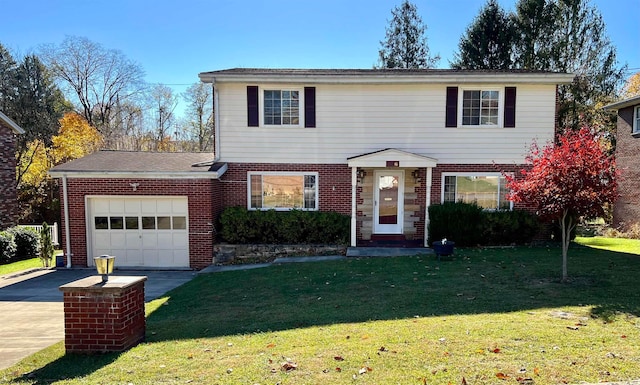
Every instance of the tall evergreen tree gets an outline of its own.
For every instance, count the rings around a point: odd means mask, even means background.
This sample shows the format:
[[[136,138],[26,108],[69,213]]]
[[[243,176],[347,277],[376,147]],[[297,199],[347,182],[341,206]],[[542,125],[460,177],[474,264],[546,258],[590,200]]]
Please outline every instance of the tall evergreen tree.
[[[554,39],[556,24],[559,17],[559,11],[556,3],[552,0],[521,0],[516,3],[515,13],[511,14],[514,36],[513,35],[514,44],[513,51],[515,68],[530,70],[552,70],[552,56],[557,49],[554,49]]]
[[[402,4],[392,10],[392,18],[387,27],[385,40],[380,42],[381,46],[379,53],[379,62],[376,68],[403,68],[407,69],[426,68],[434,68],[441,57],[437,56],[431,57],[427,43],[426,32],[427,26],[422,20],[417,11],[417,7],[407,0],[404,0]]]
[[[16,116],[13,113],[14,105],[13,105],[17,90],[16,88],[17,74],[17,64],[10,52],[0,43],[0,111],[1,111],[8,116]]]
[[[461,38],[459,44],[459,51],[455,55],[455,61],[451,63],[451,68],[464,69],[508,69],[512,67],[512,52],[514,33],[511,20],[500,6],[496,0],[489,0],[487,2],[473,22],[467,29],[465,34]]]
[[[618,64],[616,58],[616,49],[606,34],[606,27],[599,11],[586,0],[519,0],[516,4],[515,11],[509,17],[513,26],[512,33],[512,65],[507,68],[537,71],[553,71],[573,73],[577,76],[572,84],[559,86],[558,92],[559,109],[558,113],[559,127],[575,129],[586,125],[602,130],[610,131],[614,128],[606,114],[600,107],[613,99],[623,79],[625,67]],[[486,7],[469,29],[466,36],[462,37],[457,61],[451,64],[455,68],[505,68],[494,66],[482,67],[467,58],[479,58],[477,47],[492,39],[494,30],[488,27],[475,29],[491,8],[494,1],[490,0]]]

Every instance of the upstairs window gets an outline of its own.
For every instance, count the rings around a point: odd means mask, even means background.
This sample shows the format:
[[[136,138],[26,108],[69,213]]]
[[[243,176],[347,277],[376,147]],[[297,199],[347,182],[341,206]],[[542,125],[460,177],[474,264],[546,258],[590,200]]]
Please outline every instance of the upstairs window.
[[[445,127],[464,127],[511,128],[516,127],[516,87],[492,88],[478,89],[476,88],[460,89],[456,86],[448,86],[446,90]]]
[[[633,129],[633,133],[639,133],[640,135],[640,106],[636,106],[634,109]]]
[[[264,125],[299,125],[300,121],[300,98],[299,91],[295,90],[264,90]]]
[[[248,197],[249,205],[249,209],[258,210],[268,210],[272,209],[280,211],[286,211],[295,209],[302,210],[317,210],[318,193],[317,192],[317,173],[293,173],[266,172],[262,173],[250,173],[248,178],[249,180],[249,192]]]
[[[499,122],[499,91],[495,90],[464,90],[462,101],[462,126],[498,126]]]
[[[267,86],[263,88],[255,85],[247,85],[247,127],[272,127],[276,126],[285,127],[300,127],[311,128],[316,127],[316,87],[305,87],[297,89],[279,89]]]
[[[445,174],[443,177],[443,185],[442,202],[456,202],[475,203],[479,206],[487,210],[510,210],[512,207],[512,202],[507,199],[508,191],[506,187],[506,178],[501,175],[483,175]]]

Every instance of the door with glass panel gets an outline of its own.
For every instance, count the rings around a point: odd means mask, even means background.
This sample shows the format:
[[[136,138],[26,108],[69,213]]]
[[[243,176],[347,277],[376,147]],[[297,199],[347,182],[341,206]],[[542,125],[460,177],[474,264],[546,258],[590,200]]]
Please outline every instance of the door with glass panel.
[[[387,171],[389,170],[380,170],[374,172],[374,234],[403,234],[403,224],[404,210],[403,206],[404,200],[404,172],[399,170]]]

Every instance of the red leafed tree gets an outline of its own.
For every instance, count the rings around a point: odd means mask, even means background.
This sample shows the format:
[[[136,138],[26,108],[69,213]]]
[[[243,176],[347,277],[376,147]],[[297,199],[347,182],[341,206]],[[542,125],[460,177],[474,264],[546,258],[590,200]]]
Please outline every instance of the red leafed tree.
[[[617,195],[615,161],[612,156],[608,155],[600,139],[586,127],[578,131],[567,130],[556,138],[556,142],[547,145],[541,149],[534,143],[526,160],[530,167],[521,171],[522,177],[506,176],[511,193],[511,199],[517,202],[523,202],[534,205],[542,218],[557,221],[562,231],[562,271],[563,281],[568,280],[567,267],[567,254],[572,232],[581,218],[586,219],[603,216],[606,204],[613,203]]]

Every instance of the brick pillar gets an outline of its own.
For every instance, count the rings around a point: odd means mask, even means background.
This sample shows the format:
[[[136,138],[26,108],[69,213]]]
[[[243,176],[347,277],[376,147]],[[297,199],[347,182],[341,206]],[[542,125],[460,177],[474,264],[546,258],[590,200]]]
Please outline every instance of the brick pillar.
[[[67,353],[91,353],[123,351],[132,347],[144,340],[146,327],[145,318],[144,283],[148,277],[118,276],[111,276],[106,283],[101,283],[101,276],[91,276],[59,287],[64,296],[65,338],[65,348]]]

